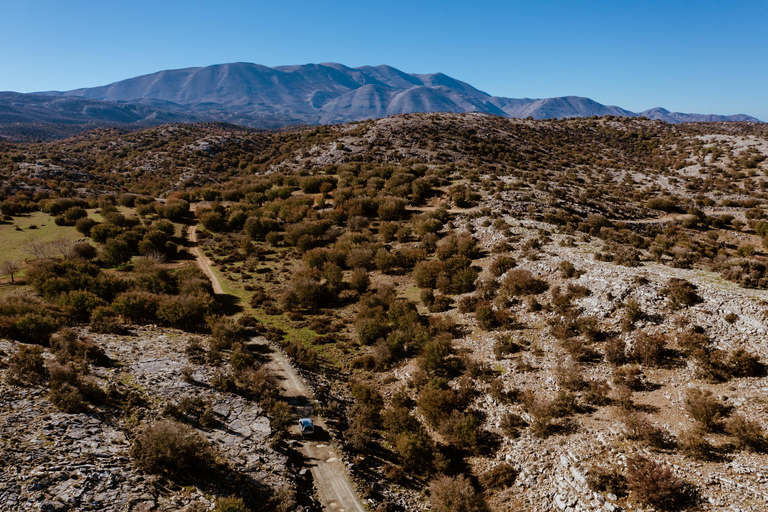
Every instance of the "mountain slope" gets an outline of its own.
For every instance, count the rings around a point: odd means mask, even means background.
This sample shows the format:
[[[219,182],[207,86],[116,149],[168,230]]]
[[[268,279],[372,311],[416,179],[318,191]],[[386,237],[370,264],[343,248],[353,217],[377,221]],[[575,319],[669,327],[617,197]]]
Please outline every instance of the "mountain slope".
[[[222,121],[260,128],[273,128],[295,124],[340,123],[404,113],[429,112],[478,112],[506,117],[543,119],[613,115],[634,117],[640,115],[672,123],[700,121],[759,121],[747,115],[725,116],[675,113],[658,107],[639,114],[616,106],[603,105],[588,98],[572,96],[540,99],[495,97],[442,73],[426,74],[409,74],[387,65],[352,68],[336,63],[270,67],[248,63],[232,63],[204,67],[168,70],[124,80],[100,87],[78,89],[64,92],[52,91],[28,95],[5,93],[0,98],[0,133],[12,123],[45,123],[65,126],[68,134],[75,126],[132,125],[158,124],[167,122]],[[53,137],[57,130],[49,129]]]
[[[195,122],[205,120],[202,116],[196,115],[179,107],[174,109],[156,102],[148,101],[144,104],[138,104],[119,101],[103,101],[78,97],[25,94],[10,92],[0,92],[0,138],[5,137],[20,140],[55,139],[69,136],[93,128],[117,125],[149,126],[174,122]]]

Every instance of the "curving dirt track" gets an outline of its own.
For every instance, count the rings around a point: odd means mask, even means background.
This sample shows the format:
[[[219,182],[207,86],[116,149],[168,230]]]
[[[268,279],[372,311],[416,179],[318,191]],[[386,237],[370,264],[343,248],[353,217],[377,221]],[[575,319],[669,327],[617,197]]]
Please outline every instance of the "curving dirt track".
[[[280,381],[284,396],[297,409],[302,417],[311,417],[316,427],[316,434],[313,439],[305,439],[301,441],[302,450],[308,462],[320,500],[326,510],[333,512],[366,512],[350,481],[349,476],[336,448],[332,444],[322,418],[314,413],[309,401],[311,393],[289,362],[285,355],[278,351],[270,350],[270,359],[266,364],[269,369],[273,371]],[[197,264],[210,280],[216,294],[224,294],[221,285],[211,268],[210,261],[197,246],[196,225],[189,228],[189,240],[194,244],[190,249],[196,260]],[[252,343],[268,346],[267,340],[262,337],[252,338]],[[298,425],[294,425],[294,433],[299,434]]]

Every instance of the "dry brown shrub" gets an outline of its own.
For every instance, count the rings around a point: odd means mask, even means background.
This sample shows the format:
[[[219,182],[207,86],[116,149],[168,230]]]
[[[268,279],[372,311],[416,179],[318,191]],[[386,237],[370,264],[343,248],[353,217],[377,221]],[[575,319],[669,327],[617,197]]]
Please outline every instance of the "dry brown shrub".
[[[509,270],[501,284],[502,289],[506,291],[510,296],[531,295],[536,295],[542,293],[550,287],[546,281],[534,277],[530,271],[521,269]]]
[[[612,466],[606,467],[604,466],[594,465],[587,471],[587,484],[593,492],[612,493],[619,497],[626,495],[627,489],[626,479],[618,467]]]
[[[657,366],[662,363],[667,343],[666,336],[660,333],[651,334],[641,331],[635,338],[632,350],[633,360],[646,366]]]
[[[511,464],[501,463],[491,469],[480,475],[479,480],[482,486],[488,489],[501,489],[509,487],[514,483],[517,477],[517,472]]]
[[[482,495],[475,490],[470,480],[465,475],[459,475],[454,477],[444,476],[440,476],[431,482],[429,488],[431,509],[435,512],[487,512],[489,508]]]
[[[760,424],[755,421],[746,418],[740,414],[735,414],[726,421],[725,431],[734,438],[735,447],[742,450],[761,451],[766,450],[766,436]]]
[[[5,378],[8,383],[21,386],[30,386],[35,385],[43,381],[47,374],[42,347],[37,346],[20,344],[17,350],[9,357]]]
[[[172,420],[161,420],[154,423],[146,425],[141,429],[132,442],[130,453],[135,465],[140,469],[149,473],[165,474],[173,478],[189,476],[205,467],[212,458],[212,453],[208,442],[188,426]]]
[[[689,388],[686,393],[685,401],[685,408],[690,417],[699,423],[705,429],[709,431],[713,430],[719,423],[723,413],[723,405],[714,397],[710,391],[696,388]]]
[[[635,456],[627,459],[627,486],[634,496],[640,503],[652,506],[662,510],[674,511],[683,507],[693,499],[692,492],[685,482],[675,476],[670,469],[642,456]]]

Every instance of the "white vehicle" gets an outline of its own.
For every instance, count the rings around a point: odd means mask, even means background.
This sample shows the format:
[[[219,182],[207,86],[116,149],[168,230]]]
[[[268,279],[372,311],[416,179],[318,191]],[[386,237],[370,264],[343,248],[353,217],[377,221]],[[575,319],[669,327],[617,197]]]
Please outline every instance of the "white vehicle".
[[[302,436],[308,436],[314,434],[314,426],[312,420],[309,418],[303,418],[299,420],[299,425],[301,432]]]

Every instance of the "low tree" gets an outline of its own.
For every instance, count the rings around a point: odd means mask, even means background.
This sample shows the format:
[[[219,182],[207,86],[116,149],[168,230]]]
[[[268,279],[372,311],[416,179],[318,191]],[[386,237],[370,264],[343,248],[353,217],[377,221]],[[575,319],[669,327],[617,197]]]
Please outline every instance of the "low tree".
[[[5,260],[0,266],[0,271],[2,271],[4,275],[8,275],[10,277],[12,284],[14,281],[14,275],[18,273],[19,267],[17,263],[10,260]]]

